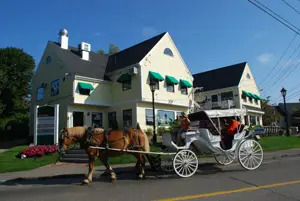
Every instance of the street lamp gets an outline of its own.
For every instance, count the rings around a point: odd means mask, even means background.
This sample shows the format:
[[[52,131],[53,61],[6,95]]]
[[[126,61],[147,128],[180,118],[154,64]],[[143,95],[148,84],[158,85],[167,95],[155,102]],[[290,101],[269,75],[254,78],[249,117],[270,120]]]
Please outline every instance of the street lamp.
[[[152,93],[152,101],[153,117],[153,136],[152,140],[153,144],[156,144],[157,140],[156,131],[155,113],[154,98],[154,93],[157,88],[157,84],[156,81],[150,81],[150,89]]]
[[[289,136],[290,136],[288,122],[287,112],[286,105],[286,98],[285,100],[286,94],[287,92],[285,88],[282,88],[281,91],[280,91],[283,97],[284,103],[285,116],[286,128],[286,135]]]

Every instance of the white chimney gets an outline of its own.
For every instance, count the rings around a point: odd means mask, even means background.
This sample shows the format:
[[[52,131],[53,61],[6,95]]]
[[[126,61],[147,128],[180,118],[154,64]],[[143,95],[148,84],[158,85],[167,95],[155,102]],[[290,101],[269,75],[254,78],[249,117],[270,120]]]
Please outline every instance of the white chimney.
[[[89,58],[89,53],[91,50],[91,44],[90,44],[83,42],[79,45],[79,48],[81,52],[82,58],[83,60],[87,60],[88,62]]]
[[[59,42],[62,49],[66,49],[67,51],[68,47],[68,31],[65,29],[61,29],[59,32]]]

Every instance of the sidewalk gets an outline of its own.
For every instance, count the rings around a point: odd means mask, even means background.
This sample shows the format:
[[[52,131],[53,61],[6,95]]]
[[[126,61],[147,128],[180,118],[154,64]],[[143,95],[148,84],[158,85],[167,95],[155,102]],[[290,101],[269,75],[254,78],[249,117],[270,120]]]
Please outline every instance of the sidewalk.
[[[12,172],[4,173],[0,173],[0,184],[7,180],[21,179],[38,178],[43,178],[59,176],[64,176],[69,177],[74,176],[81,177],[88,173],[88,168],[87,164],[68,163],[64,163],[58,162],[59,163],[49,165],[35,169],[26,171]],[[290,150],[284,150],[264,153],[264,161],[278,159],[286,157],[293,157],[300,156],[300,149],[292,149]],[[215,163],[215,158],[202,158],[198,160],[200,164],[205,163]],[[122,168],[133,167],[136,165],[131,163],[131,164],[112,165],[113,168]],[[95,172],[103,171],[106,168],[103,166],[95,166]]]

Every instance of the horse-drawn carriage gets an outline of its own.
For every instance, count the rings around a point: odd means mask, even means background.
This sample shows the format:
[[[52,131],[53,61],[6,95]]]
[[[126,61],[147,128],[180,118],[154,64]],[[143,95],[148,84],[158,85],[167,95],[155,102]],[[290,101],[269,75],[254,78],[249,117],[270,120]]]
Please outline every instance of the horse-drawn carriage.
[[[171,134],[167,133],[162,135],[164,148],[162,152],[150,152],[149,145],[147,138],[143,132],[131,128],[125,136],[121,131],[115,134],[115,136],[123,136],[116,140],[107,141],[116,146],[103,146],[103,130],[98,130],[99,134],[92,135],[89,142],[94,141],[94,143],[87,145],[86,150],[90,159],[90,167],[88,176],[88,180],[83,180],[87,183],[91,182],[94,159],[97,156],[102,160],[110,173],[112,180],[116,176],[107,161],[107,155],[117,152],[125,152],[133,154],[138,158],[136,167],[138,168],[140,178],[143,178],[145,175],[143,167],[145,162],[143,155],[157,155],[158,157],[148,158],[149,162],[155,166],[159,165],[164,171],[169,172],[174,171],[181,177],[190,177],[198,170],[198,158],[199,154],[208,153],[213,154],[216,160],[219,164],[226,165],[230,164],[237,158],[242,167],[248,170],[253,170],[257,168],[261,165],[263,158],[263,150],[260,144],[254,139],[253,132],[249,131],[243,125],[238,128],[234,137],[231,149],[224,150],[221,145],[220,118],[236,116],[245,116],[245,110],[229,109],[231,110],[224,110],[202,111],[190,114],[188,115],[191,122],[191,126],[189,130],[181,135],[185,143],[179,147],[174,141]],[[62,134],[64,140],[63,145],[71,144],[72,138],[66,129]],[[136,142],[141,142],[141,139],[145,139],[143,145],[137,143],[135,144],[145,149],[135,149],[132,145],[136,138]],[[82,137],[87,132],[83,129],[81,129]],[[118,147],[116,142],[120,142]],[[133,149],[127,149],[131,146]],[[155,158],[152,162],[150,161]]]
[[[175,144],[171,134],[163,134],[163,144],[166,148],[164,152],[171,154],[167,156],[161,157],[161,168],[165,171],[170,172],[174,170],[180,177],[190,177],[198,170],[198,154],[213,154],[217,162],[222,165],[229,165],[237,158],[242,167],[248,170],[253,170],[257,168],[261,165],[263,158],[263,150],[260,144],[254,139],[253,132],[248,131],[244,125],[241,125],[237,130],[233,140],[232,146],[229,150],[224,150],[221,145],[221,133],[219,128],[220,126],[220,118],[236,116],[245,116],[245,110],[230,109],[232,110],[222,110],[202,111],[190,114],[189,118],[191,122],[191,128],[186,132],[181,135],[185,142],[184,146],[179,146]]]

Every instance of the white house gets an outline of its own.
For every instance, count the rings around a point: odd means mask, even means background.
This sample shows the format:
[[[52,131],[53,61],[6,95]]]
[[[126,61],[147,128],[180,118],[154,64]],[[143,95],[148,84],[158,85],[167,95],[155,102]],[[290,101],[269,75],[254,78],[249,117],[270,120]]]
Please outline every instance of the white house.
[[[200,87],[203,89],[196,91],[195,95],[195,99],[198,103],[202,109],[210,110],[215,109],[243,108],[247,109],[247,115],[241,121],[247,125],[262,125],[262,116],[264,113],[261,109],[261,102],[263,99],[260,95],[257,85],[248,63],[244,62],[241,63],[216,69],[209,71],[196,74],[193,75],[194,79],[193,83],[194,87]]]
[[[32,81],[31,104],[31,134],[34,130],[35,108],[38,106],[59,104],[59,128],[85,125],[90,126],[94,124],[104,128],[130,126],[136,127],[138,122],[142,130],[152,126],[153,122],[152,107],[152,94],[149,87],[150,81],[155,82],[158,88],[155,92],[155,102],[156,122],[158,126],[166,125],[178,115],[183,112],[188,112],[193,100],[191,93],[192,89],[193,77],[185,63],[169,33],[163,33],[110,56],[99,53],[92,52],[90,44],[82,42],[77,48],[69,45],[69,36],[67,30],[61,30],[59,34],[59,42],[49,41],[45,49]],[[51,141],[51,136],[43,135],[37,139],[41,142]]]

